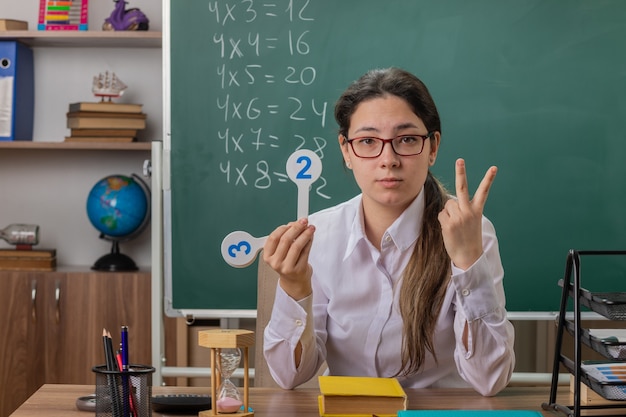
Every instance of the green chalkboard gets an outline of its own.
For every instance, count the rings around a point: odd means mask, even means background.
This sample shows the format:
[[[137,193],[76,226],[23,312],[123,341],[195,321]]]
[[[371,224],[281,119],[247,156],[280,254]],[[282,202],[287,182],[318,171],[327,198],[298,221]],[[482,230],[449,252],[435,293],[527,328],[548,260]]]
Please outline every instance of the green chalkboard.
[[[310,211],[316,211],[349,198],[358,192],[350,173],[342,168],[333,113],[334,101],[350,82],[372,67],[398,66],[414,72],[430,87],[442,117],[442,145],[434,173],[453,191],[455,158],[466,158],[471,186],[474,190],[488,166],[495,164],[500,170],[484,212],[496,225],[505,272],[505,287],[509,311],[557,311],[560,293],[556,282],[562,277],[568,249],[625,249],[626,221],[626,2],[619,0],[247,0],[215,1],[177,0],[170,3],[169,70],[171,122],[171,190],[166,235],[172,251],[165,256],[173,310],[256,309],[256,263],[244,269],[231,268],[221,259],[220,241],[231,231],[243,230],[258,238],[296,217],[297,187],[286,177],[285,166],[288,156],[301,147],[315,151],[323,161],[322,177],[310,188]],[[620,286],[624,265],[609,261],[594,268],[593,286]]]

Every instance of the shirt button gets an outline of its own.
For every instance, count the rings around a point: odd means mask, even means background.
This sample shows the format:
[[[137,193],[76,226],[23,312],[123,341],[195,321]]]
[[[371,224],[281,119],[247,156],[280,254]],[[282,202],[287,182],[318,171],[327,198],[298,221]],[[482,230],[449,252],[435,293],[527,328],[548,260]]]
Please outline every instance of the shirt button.
[[[296,326],[302,326],[303,324],[302,320],[298,319],[295,322]]]
[[[391,241],[391,237],[388,235],[386,235],[384,239],[385,242],[387,243]]]
[[[468,296],[470,294],[470,290],[468,289],[463,289],[461,293],[464,296]]]

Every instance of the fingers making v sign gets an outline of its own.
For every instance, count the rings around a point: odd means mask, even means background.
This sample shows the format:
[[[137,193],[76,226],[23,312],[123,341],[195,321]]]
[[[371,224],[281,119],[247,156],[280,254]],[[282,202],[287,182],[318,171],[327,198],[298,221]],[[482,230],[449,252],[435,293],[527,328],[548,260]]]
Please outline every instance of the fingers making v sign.
[[[461,269],[468,269],[483,253],[482,241],[482,215],[489,191],[497,172],[497,168],[493,166],[489,168],[471,199],[469,194],[465,163],[464,159],[457,159],[455,166],[456,199],[450,199],[446,203],[438,218],[441,225],[444,242],[447,252],[455,266]]]

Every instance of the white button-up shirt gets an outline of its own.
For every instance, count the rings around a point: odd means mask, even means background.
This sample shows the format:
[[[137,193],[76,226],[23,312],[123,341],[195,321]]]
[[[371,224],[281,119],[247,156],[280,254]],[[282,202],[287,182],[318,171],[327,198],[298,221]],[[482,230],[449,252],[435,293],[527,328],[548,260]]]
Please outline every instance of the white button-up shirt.
[[[278,286],[271,318],[264,334],[264,353],[274,380],[284,388],[292,388],[312,378],[323,363],[327,362],[329,374],[388,377],[395,375],[401,366],[402,321],[397,304],[402,277],[420,232],[424,205],[423,192],[416,199],[383,235],[380,252],[369,242],[364,233],[361,196],[311,215],[308,220],[316,229],[309,259],[313,268],[312,295],[300,301],[293,300]],[[512,326],[506,317],[503,273],[495,231],[490,221],[483,217],[483,254],[466,272],[452,265],[452,274],[435,329],[434,347],[438,361],[428,352],[423,366],[417,374],[398,379],[405,388],[473,386],[482,395],[493,395],[507,385],[515,363],[513,348],[514,334]],[[300,365],[295,367],[294,350],[300,340],[303,349]],[[468,350],[464,346],[462,336],[468,322]]]

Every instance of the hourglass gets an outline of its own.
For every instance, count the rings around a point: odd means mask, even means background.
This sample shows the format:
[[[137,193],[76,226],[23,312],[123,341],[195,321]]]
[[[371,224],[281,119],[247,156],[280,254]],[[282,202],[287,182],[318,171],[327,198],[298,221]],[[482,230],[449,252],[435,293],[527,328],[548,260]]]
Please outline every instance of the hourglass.
[[[237,413],[243,404],[238,388],[232,383],[230,379],[233,373],[237,368],[241,360],[241,350],[238,348],[222,348],[217,350],[217,369],[220,375],[221,383],[217,390],[218,394],[216,404],[218,413]]]
[[[200,417],[221,416],[228,414],[236,416],[252,416],[255,414],[250,411],[248,402],[249,396],[249,352],[248,348],[254,344],[254,332],[248,330],[230,329],[212,329],[199,331],[199,346],[211,348],[211,394],[212,410],[200,412]],[[244,391],[242,400],[239,390],[231,380],[233,373],[238,367],[243,356],[244,368]]]

